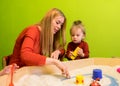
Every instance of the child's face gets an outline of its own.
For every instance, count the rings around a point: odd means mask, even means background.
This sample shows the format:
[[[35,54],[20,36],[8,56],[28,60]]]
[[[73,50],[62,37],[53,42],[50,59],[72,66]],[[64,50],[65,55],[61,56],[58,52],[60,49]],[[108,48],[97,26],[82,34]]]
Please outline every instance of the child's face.
[[[80,43],[81,41],[84,37],[84,35],[81,29],[79,28],[73,28],[71,31],[71,38],[72,42],[76,43]]]

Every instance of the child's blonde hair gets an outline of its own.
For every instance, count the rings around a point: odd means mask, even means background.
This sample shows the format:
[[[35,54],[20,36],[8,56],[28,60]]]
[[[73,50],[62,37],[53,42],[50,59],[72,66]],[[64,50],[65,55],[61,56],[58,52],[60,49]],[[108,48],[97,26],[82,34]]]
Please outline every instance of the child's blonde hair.
[[[72,32],[73,27],[74,28],[79,29],[81,29],[84,35],[86,35],[86,33],[83,23],[82,25],[82,21],[78,20],[74,21],[70,30],[70,35]]]

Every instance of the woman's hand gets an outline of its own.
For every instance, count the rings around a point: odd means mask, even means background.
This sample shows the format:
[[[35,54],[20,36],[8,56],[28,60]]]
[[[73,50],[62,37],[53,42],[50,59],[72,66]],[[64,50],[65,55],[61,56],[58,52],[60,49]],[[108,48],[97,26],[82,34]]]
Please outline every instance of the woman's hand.
[[[68,70],[66,66],[67,65],[65,65],[61,62],[60,61],[55,59],[54,62],[54,64],[63,72],[61,73],[67,77],[65,78],[70,78],[70,75]]]
[[[50,58],[46,58],[46,64],[49,64],[47,65],[51,64],[55,65],[61,70],[62,74],[66,76],[66,78],[70,78],[69,72],[67,68],[63,63],[56,59]]]
[[[58,50],[57,50],[53,52],[52,51],[51,58],[58,59],[59,55],[60,55],[60,51]]]

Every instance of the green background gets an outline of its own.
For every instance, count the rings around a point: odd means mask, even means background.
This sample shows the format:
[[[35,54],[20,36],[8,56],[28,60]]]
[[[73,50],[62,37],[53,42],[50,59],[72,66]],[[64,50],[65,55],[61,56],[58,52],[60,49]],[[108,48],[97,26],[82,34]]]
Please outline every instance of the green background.
[[[81,19],[84,24],[86,28],[86,33],[87,33],[86,37],[86,41],[88,42],[90,50],[90,57],[106,57],[120,56],[120,52],[119,54],[120,48],[120,0],[0,0],[0,70],[2,67],[2,58],[3,56],[11,54],[14,46],[15,41],[18,35],[24,28],[28,26],[36,23],[40,21],[43,16],[45,15],[48,10],[55,7],[60,9],[63,11],[67,18],[67,32],[66,30],[67,44],[70,40],[69,29],[70,28],[73,21],[76,20]]]

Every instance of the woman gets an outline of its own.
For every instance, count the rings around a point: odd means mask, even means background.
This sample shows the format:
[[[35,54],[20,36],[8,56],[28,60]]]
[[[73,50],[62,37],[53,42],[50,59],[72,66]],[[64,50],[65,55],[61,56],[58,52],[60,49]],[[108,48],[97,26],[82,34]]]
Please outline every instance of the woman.
[[[62,72],[64,74],[68,77],[69,77],[69,73],[66,66],[61,63],[58,59],[59,58],[63,56],[65,52],[64,48],[65,42],[65,32],[66,22],[66,18],[62,12],[59,9],[53,8],[46,14],[40,22],[40,23],[30,26],[24,29],[17,39],[14,48],[13,54],[11,56],[9,64],[16,63],[19,67],[28,66],[41,66],[47,64],[53,64],[57,66]],[[52,58],[49,58],[50,57]]]

